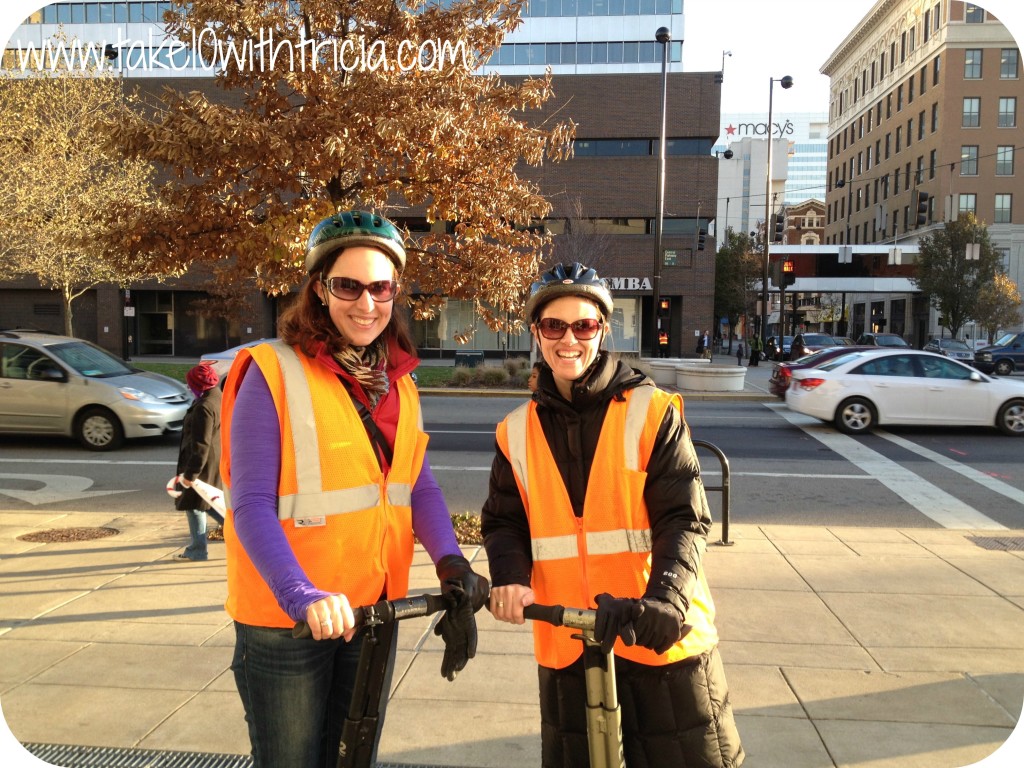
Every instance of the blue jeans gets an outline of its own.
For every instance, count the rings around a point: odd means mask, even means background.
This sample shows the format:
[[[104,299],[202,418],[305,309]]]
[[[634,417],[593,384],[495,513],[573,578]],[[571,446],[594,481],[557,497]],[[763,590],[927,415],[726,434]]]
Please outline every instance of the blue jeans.
[[[349,712],[363,637],[362,631],[349,644],[340,639],[323,641],[292,638],[291,630],[251,626],[235,622],[236,642],[232,668],[245,711],[255,768],[336,768],[343,723]],[[397,630],[389,651],[389,660],[381,695],[378,730],[374,742],[374,764],[392,678],[397,642]]]
[[[183,554],[193,560],[208,560],[207,530],[207,514],[213,517],[222,526],[225,519],[217,512],[212,510],[208,513],[202,510],[185,510],[191,539],[190,545],[186,547]]]

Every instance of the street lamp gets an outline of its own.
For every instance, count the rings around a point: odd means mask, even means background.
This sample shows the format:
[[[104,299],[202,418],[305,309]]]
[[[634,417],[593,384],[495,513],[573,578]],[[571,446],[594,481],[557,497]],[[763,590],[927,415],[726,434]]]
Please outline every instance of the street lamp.
[[[762,344],[766,341],[767,335],[769,264],[769,245],[772,234],[770,231],[772,170],[772,149],[773,139],[772,116],[772,100],[774,83],[778,81],[785,90],[793,86],[793,77],[785,76],[779,79],[770,78],[767,133],[768,137],[767,150],[765,194],[764,243],[762,281],[762,303],[760,321],[760,331]]]
[[[733,150],[727,148],[725,151],[714,150],[714,154],[717,159],[731,160],[734,156]],[[724,223],[726,227],[725,234],[728,238],[728,214],[730,198],[726,197],[725,219]],[[715,230],[715,235],[716,243],[723,242],[719,235],[717,211],[716,209]],[[719,183],[719,188],[721,187],[721,183]]]
[[[655,226],[655,253],[652,283],[651,326],[651,357],[658,356],[659,332],[660,277],[663,241],[663,227],[665,184],[666,133],[667,111],[667,72],[671,31],[666,27],[660,27],[656,33],[656,41],[662,45],[662,104],[657,189],[657,196]]]

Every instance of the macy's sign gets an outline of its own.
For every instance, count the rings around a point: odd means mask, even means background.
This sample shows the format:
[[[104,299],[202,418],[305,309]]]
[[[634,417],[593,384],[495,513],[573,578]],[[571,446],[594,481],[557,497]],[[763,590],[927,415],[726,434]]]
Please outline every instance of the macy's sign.
[[[741,122],[734,125],[731,123],[724,128],[724,132],[727,136],[739,138],[748,136],[763,137],[768,133],[768,122]],[[774,122],[772,132],[774,137],[781,137],[793,135],[795,129],[794,125],[788,118],[784,123]]]

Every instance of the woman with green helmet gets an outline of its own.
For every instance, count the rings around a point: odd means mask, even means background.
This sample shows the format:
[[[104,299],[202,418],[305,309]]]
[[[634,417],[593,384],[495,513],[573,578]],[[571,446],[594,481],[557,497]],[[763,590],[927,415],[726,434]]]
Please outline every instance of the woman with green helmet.
[[[352,608],[407,596],[415,533],[434,563],[448,607],[435,631],[446,641],[441,673],[451,681],[476,651],[475,613],[486,599],[488,581],[474,572],[457,544],[447,506],[428,463],[417,389],[410,375],[418,363],[404,317],[393,309],[406,259],[403,235],[387,218],[365,211],[344,211],[319,222],[309,238],[305,263],[308,279],[279,321],[280,341],[242,350],[225,381],[222,416],[223,451],[222,472],[232,500],[225,523],[228,587],[226,607],[235,622],[236,644],[232,667],[244,707],[256,768],[334,768],[356,677],[362,635],[356,633]],[[301,620],[310,627],[312,639],[292,637],[292,626]],[[380,642],[390,641],[393,663],[395,635],[381,634]],[[374,742],[379,738],[388,681]]]

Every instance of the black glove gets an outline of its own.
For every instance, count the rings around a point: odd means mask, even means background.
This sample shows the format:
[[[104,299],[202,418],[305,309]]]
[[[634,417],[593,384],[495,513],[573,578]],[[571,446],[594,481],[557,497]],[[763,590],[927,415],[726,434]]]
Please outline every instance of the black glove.
[[[445,644],[445,651],[442,662],[441,675],[452,682],[458,674],[475,655],[477,646],[477,629],[474,614],[486,601],[489,590],[488,579],[473,572],[464,556],[445,556],[435,567],[441,583],[441,589],[447,605],[446,610],[434,630],[435,635],[441,636]]]
[[[607,593],[602,593],[595,598],[597,609],[595,624],[595,638],[601,645],[602,652],[607,654],[611,652],[617,638],[621,639],[625,645],[630,646],[636,644],[637,638],[633,623],[640,610],[639,602],[635,599],[629,598],[616,598]]]
[[[639,601],[639,612],[634,621],[637,644],[652,650],[656,653],[663,654],[690,631],[691,627],[684,623],[685,618],[674,605],[654,598],[646,597]]]

